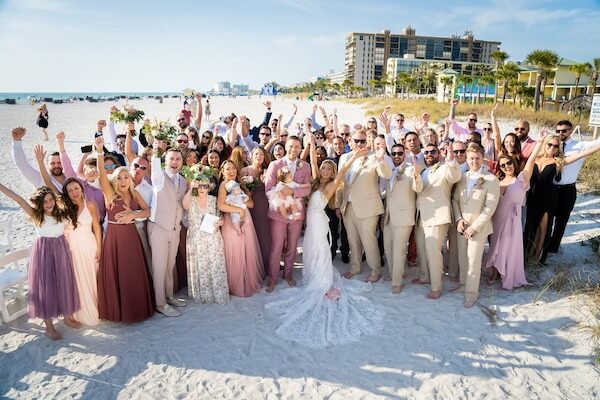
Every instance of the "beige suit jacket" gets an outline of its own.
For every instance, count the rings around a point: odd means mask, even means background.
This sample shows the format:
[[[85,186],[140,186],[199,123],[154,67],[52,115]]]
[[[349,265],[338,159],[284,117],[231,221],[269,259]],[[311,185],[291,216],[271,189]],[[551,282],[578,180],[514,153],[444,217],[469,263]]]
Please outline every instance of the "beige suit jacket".
[[[483,173],[469,193],[467,193],[467,182],[470,172],[466,172],[454,189],[452,202],[454,211],[455,220],[457,223],[460,219],[464,219],[476,232],[488,235],[493,232],[492,217],[495,211],[499,201],[500,192],[499,181],[495,176],[487,172]]]
[[[395,226],[411,226],[415,225],[416,217],[416,203],[417,193],[421,192],[423,188],[423,183],[420,175],[414,176],[414,167],[403,163],[398,167],[398,171],[395,180],[393,175],[388,184],[386,192],[386,204],[384,218],[384,224],[390,223]],[[394,183],[392,188],[392,178]]]
[[[451,193],[453,184],[457,182],[461,179],[460,167],[456,161],[451,161],[444,164],[439,163],[432,167],[424,173],[428,173],[427,179],[424,178],[423,189],[417,196],[417,207],[421,220],[422,226],[434,226],[452,223],[452,214]]]
[[[349,202],[352,202],[354,211],[358,218],[367,218],[383,214],[384,210],[379,184],[379,177],[388,179],[392,172],[390,167],[385,161],[379,162],[373,153],[362,158],[354,161],[357,165],[353,166],[347,174],[344,183],[341,210],[343,215]],[[348,157],[340,159],[340,168],[342,168]],[[350,175],[352,181],[347,181]],[[355,172],[353,175],[353,168]]]

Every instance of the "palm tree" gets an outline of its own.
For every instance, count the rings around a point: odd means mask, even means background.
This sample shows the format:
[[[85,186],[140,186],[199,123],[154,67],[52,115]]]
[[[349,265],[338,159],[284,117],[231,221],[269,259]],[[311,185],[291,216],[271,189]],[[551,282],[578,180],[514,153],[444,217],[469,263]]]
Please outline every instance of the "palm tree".
[[[342,83],[342,85],[345,91],[346,95],[346,97],[349,97],[349,90],[352,85],[352,83],[349,79],[345,79]]]
[[[558,54],[550,50],[535,50],[527,55],[525,62],[537,68],[536,89],[534,97],[534,111],[537,112],[540,108],[540,98],[543,94],[542,89],[542,83],[545,79],[545,72],[550,69],[554,69],[558,65],[559,59]]]
[[[497,82],[495,76],[491,73],[486,73],[479,78],[479,83],[484,86],[484,102],[487,102],[488,92],[489,85],[493,85]]]
[[[406,90],[407,91],[411,84],[411,80],[412,78],[410,74],[406,72],[401,72],[400,74],[399,72],[397,79],[401,89],[402,95],[403,100],[405,96],[405,94]]]
[[[501,67],[497,72],[498,79],[503,82],[503,92],[502,103],[504,104],[510,87],[512,83],[517,81],[519,72],[519,67],[516,63],[512,62],[508,62]]]
[[[445,103],[446,97],[446,89],[448,85],[452,85],[453,83],[453,77],[449,76],[444,76],[440,78],[440,81],[442,85],[443,102],[444,101]]]
[[[496,62],[495,71],[498,72],[500,68],[509,57],[509,54],[505,52],[500,50],[496,50],[490,54],[490,57]],[[494,102],[498,101],[497,100],[497,96],[499,80],[496,80],[495,85],[495,93]]]
[[[459,84],[462,85],[463,89],[463,102],[466,102],[467,86],[472,80],[471,76],[462,74],[460,75],[459,75],[457,79]]]
[[[595,92],[595,90],[600,73],[600,58],[594,58],[591,65],[592,65],[592,69],[591,79],[588,88],[588,95],[593,95]]]
[[[575,74],[575,85],[574,96],[577,96],[578,87],[582,75],[587,75],[592,76],[592,65],[589,63],[578,63],[570,66],[569,71]],[[573,98],[571,95],[569,99]]]
[[[545,98],[544,94],[548,79],[554,79],[556,74],[556,69],[545,69],[544,72],[544,77],[542,81],[541,88],[542,88],[541,97],[541,106],[543,109],[545,102]],[[554,85],[556,84],[554,81]]]

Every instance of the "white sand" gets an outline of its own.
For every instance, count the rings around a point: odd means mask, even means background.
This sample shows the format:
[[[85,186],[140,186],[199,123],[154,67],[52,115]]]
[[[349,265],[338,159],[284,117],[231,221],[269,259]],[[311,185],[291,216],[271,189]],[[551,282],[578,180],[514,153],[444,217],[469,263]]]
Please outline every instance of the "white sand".
[[[510,292],[493,290],[483,283],[480,304],[497,307],[500,320],[494,328],[479,308],[464,310],[461,295],[445,293],[438,302],[425,299],[427,288],[408,284],[402,295],[391,295],[389,282],[379,281],[368,296],[387,309],[386,329],[377,337],[362,337],[357,343],[320,350],[311,350],[280,339],[272,333],[279,322],[263,310],[269,296],[262,292],[250,298],[232,298],[230,305],[188,305],[180,318],[168,319],[158,314],[143,323],[131,325],[104,323],[94,329],[73,330],[57,324],[65,338],[56,344],[44,336],[41,321],[24,318],[0,327],[0,398],[254,398],[322,398],[339,399],[382,398],[464,399],[473,398],[569,399],[592,398],[600,396],[600,378],[590,361],[591,346],[586,335],[578,329],[578,324],[590,316],[583,296],[561,297],[547,292],[539,302],[532,303],[540,287],[524,288]],[[598,269],[598,259],[582,240],[600,235],[600,198],[580,196],[565,238],[563,254],[553,257],[549,263],[562,263],[580,272]],[[10,128],[21,125],[29,130],[24,143],[28,156],[39,138],[34,107],[26,105],[0,105],[0,158],[4,164],[0,180],[24,196],[33,190],[12,164],[10,153]],[[49,104],[51,132],[62,129],[67,133],[67,146],[74,163],[78,159],[79,147],[89,143],[97,119],[106,118],[110,103]],[[253,124],[259,123],[265,113],[260,99],[212,100],[213,118],[229,111],[249,115]],[[32,243],[33,230],[15,204],[1,196],[0,218],[13,217],[15,221],[15,247],[20,248]],[[175,99],[161,104],[154,100],[132,102],[149,115],[173,120],[179,106]],[[337,104],[341,122],[365,121],[362,111],[354,105]],[[286,121],[291,111],[292,100],[277,100],[273,107],[275,116],[283,111]],[[299,116],[308,114],[312,103],[299,102]],[[416,268],[408,268],[408,281],[416,276]],[[337,258],[336,264],[342,272],[348,268]],[[276,290],[286,290],[285,283]]]

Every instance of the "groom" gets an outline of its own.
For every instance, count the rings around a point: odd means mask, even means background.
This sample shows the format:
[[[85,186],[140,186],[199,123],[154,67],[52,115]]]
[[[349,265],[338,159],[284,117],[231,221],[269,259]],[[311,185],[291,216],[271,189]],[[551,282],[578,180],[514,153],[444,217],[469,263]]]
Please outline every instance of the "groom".
[[[269,283],[266,290],[269,294],[274,290],[279,278],[280,260],[284,245],[287,238],[287,249],[284,261],[284,277],[287,281],[289,286],[296,286],[292,275],[297,246],[306,212],[303,207],[302,218],[296,220],[287,220],[277,211],[269,208],[268,216],[270,220],[272,242],[269,257]],[[277,174],[280,169],[286,167],[291,171],[294,181],[300,184],[309,184],[311,180],[311,170],[309,164],[298,158],[301,150],[301,140],[296,136],[290,136],[286,142],[286,157],[271,163],[268,168],[265,181],[265,191],[267,192],[277,186]],[[310,194],[310,188],[283,188],[282,193],[287,196],[292,194],[294,198],[304,198]]]

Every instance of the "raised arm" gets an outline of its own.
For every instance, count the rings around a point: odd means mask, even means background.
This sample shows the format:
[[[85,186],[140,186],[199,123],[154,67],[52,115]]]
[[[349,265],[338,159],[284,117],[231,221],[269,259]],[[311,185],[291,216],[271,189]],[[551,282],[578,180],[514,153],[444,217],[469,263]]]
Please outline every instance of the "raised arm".
[[[334,135],[339,137],[338,117],[337,114],[337,110],[335,107],[333,110],[332,119],[332,123],[334,131]]]
[[[323,126],[317,123],[316,120],[316,112],[318,108],[319,107],[315,104],[313,107],[312,113],[310,118],[312,126],[315,129],[313,130],[318,130],[322,128]]]
[[[56,135],[56,141],[58,145],[59,149],[59,154],[64,175],[68,178],[78,176],[74,170],[70,159],[66,151],[64,143],[65,135],[63,131],[59,131]],[[40,166],[40,174],[42,174],[42,179],[46,182],[44,177],[42,173],[43,165],[43,163],[41,168]],[[49,185],[46,183],[47,187]]]
[[[30,217],[34,217],[34,211],[27,201],[17,194],[2,184],[0,182],[0,192],[4,194],[11,199],[17,203]]]
[[[85,161],[90,153],[82,153],[77,168],[77,174],[75,175],[81,179],[85,179],[84,167]],[[62,163],[62,159],[61,157],[61,161]]]
[[[547,128],[543,128],[539,133],[539,139],[533,149],[531,154],[528,159],[526,164],[522,171],[523,177],[525,182],[529,182],[533,173],[533,171],[536,159],[543,145],[544,139],[548,132]]]
[[[135,152],[133,150],[133,143],[132,132],[128,122],[128,129],[126,129],[125,148],[125,156],[129,164],[131,164],[136,156]]]
[[[319,109],[320,110],[324,120],[324,126],[326,126],[330,125],[330,122],[328,116],[324,107],[322,106],[320,106]]]
[[[37,187],[41,186],[42,182],[39,171],[38,171],[28,163],[22,145],[22,138],[25,136],[26,132],[25,128],[20,127],[12,129],[12,140],[13,138],[12,152],[13,160],[18,168],[26,179],[28,181],[34,186]]]
[[[40,169],[40,173],[45,186],[49,187],[53,192],[60,195],[60,191],[58,189],[53,183],[47,170],[44,166],[45,156],[46,158],[46,153],[42,145],[39,144],[34,147],[34,152],[38,165]]]
[[[339,186],[344,182],[345,176],[355,160],[361,157],[367,156],[369,151],[366,147],[358,150],[354,151],[350,157],[339,170],[332,183],[328,184],[325,190],[325,195],[327,199],[330,199],[336,192]]]
[[[317,179],[318,177],[318,167],[317,162],[316,145],[316,141],[313,135],[309,131],[308,135],[309,139],[309,143],[308,146],[310,149],[310,157],[311,175],[313,180]]]
[[[293,105],[294,110],[290,118],[286,124],[285,123],[284,128],[289,129],[289,128],[293,122],[295,118],[297,111],[297,106],[298,105],[294,104]]]
[[[588,156],[600,150],[600,144],[593,146],[575,154],[569,156],[565,158],[565,165],[568,165],[580,159]]]
[[[105,205],[108,207],[112,201],[114,195],[114,191],[112,186],[108,178],[106,171],[104,167],[104,140],[102,136],[98,136],[95,140],[95,144],[97,155],[97,167],[99,175],[99,181],[104,197],[105,201]]]
[[[197,130],[200,130],[203,115],[202,98],[202,94],[200,93],[196,93],[195,97],[197,102],[196,109],[196,116],[194,122],[194,124]]]
[[[496,112],[498,108],[500,103],[496,103],[492,109],[492,110],[490,114],[493,134],[494,134],[494,143],[496,154],[499,155],[501,151],[501,137],[500,130],[496,117]]]
[[[197,180],[192,180],[189,185],[188,190],[184,196],[182,200],[182,205],[184,210],[189,210],[191,206],[192,202],[192,193],[193,189],[197,188],[199,183]]]

